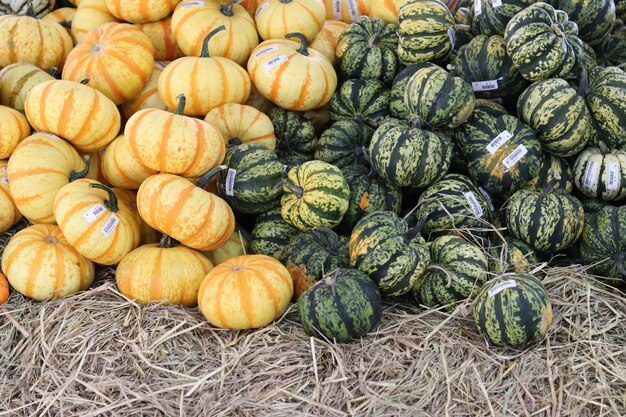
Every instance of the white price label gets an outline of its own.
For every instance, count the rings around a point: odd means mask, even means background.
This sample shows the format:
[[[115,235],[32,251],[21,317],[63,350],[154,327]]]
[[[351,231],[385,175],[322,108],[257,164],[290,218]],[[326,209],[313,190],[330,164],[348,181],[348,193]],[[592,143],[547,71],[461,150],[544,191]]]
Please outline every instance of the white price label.
[[[158,69],[162,70],[165,69],[167,64],[165,62],[159,61],[155,61],[155,65]]]
[[[453,26],[448,29],[447,33],[451,43],[452,43],[453,47],[455,43],[455,33],[454,26]]]
[[[596,161],[588,161],[584,176],[583,182],[583,186],[587,188],[592,188],[598,173],[599,165]]]
[[[283,172],[287,172],[288,168],[289,170],[289,165],[284,164],[283,167]]]
[[[506,130],[504,130],[486,146],[486,150],[491,154],[495,154],[498,149],[509,140],[514,136],[511,133]]]
[[[269,7],[270,3],[269,1],[266,2],[257,8],[255,15],[255,19],[258,19],[259,15],[266,9]]]
[[[341,0],[332,0],[332,12],[334,20],[342,20],[343,17],[342,14]]]
[[[92,223],[106,211],[105,207],[101,204],[96,204],[88,210],[83,214],[83,218],[89,223]]]
[[[615,162],[609,162],[608,165],[608,176],[607,189],[615,191],[619,189],[619,177],[620,169],[619,163]]]
[[[203,7],[205,6],[205,2],[203,1],[190,1],[190,2],[182,4],[180,7],[182,9],[190,7]]]
[[[476,197],[472,191],[468,191],[470,192],[463,193],[469,205],[472,212],[476,217],[480,218],[482,217],[484,213],[482,207],[481,207],[479,202]]]
[[[118,217],[114,214],[111,215],[111,216],[104,225],[101,231],[104,236],[109,237],[113,232],[116,228],[119,223],[119,217]]]
[[[356,20],[359,16],[359,12],[355,0],[347,0],[347,5],[349,13],[351,20],[352,21]]]
[[[234,185],[236,174],[236,170],[234,169],[229,168],[227,174],[225,187],[225,191],[226,195],[230,196],[234,196]]]
[[[8,177],[4,176],[0,177],[0,183],[7,185],[9,184],[9,182]]]
[[[273,69],[281,64],[287,62],[289,58],[285,55],[280,55],[273,58],[269,61],[264,64],[264,69],[267,73]]]
[[[497,8],[502,6],[502,0],[492,0],[492,6],[493,8]]]
[[[520,144],[512,153],[503,160],[503,163],[507,169],[509,169],[513,167],[517,162],[527,154],[527,149],[524,145]]]
[[[494,206],[490,196],[488,192],[482,187],[478,187],[479,190],[486,200],[489,207],[493,212],[495,210],[495,206]]]
[[[255,57],[258,58],[263,55],[269,52],[275,51],[279,49],[279,46],[277,45],[272,45],[263,48],[256,53],[255,52]]]
[[[489,81],[484,81],[472,82],[472,87],[474,92],[488,91],[497,90],[498,88],[498,81],[496,80],[487,80]]]
[[[475,0],[474,3],[474,15],[476,16],[480,16],[478,15],[482,14],[482,4],[481,0]]]
[[[508,288],[515,288],[516,284],[515,280],[506,280],[508,281],[503,281],[499,283],[492,288],[488,291],[488,295],[490,298],[498,294],[504,290]]]

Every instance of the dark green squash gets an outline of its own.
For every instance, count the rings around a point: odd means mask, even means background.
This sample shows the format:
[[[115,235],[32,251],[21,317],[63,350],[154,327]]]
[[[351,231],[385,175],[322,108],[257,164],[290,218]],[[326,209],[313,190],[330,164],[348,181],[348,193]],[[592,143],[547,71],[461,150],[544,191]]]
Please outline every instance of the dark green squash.
[[[608,66],[621,66],[622,70],[626,65],[626,26],[621,20],[617,20],[612,32],[605,38],[599,48],[600,59],[603,65]]]
[[[358,123],[352,120],[341,120],[334,123],[321,134],[314,155],[315,159],[329,163],[341,169],[345,168],[352,165],[367,165],[367,149],[374,131],[365,124]]]
[[[544,152],[541,156],[539,174],[526,185],[527,188],[539,191],[545,188],[549,183],[554,183],[554,187],[562,189],[568,193],[572,192],[574,184],[574,179],[573,170],[566,159]]]
[[[294,166],[313,159],[313,155],[317,145],[317,139],[313,123],[298,113],[285,110],[276,106],[268,115],[274,127],[275,133],[277,140],[277,147],[276,151],[280,159],[285,165]]]
[[[352,79],[344,82],[330,100],[331,116],[332,120],[353,120],[359,123],[363,123],[375,129],[389,114],[390,92],[381,81],[376,80],[368,80]]]
[[[506,235],[505,242],[500,242],[500,245],[489,246],[489,270],[499,274],[508,272],[529,273],[533,267],[539,263],[539,259],[531,246],[519,239]]]
[[[250,244],[253,253],[266,255],[274,258],[279,259],[282,252],[292,238],[297,235],[300,231],[286,222],[282,217],[280,207],[276,207],[258,216],[251,233],[252,237]]]
[[[410,65],[401,70],[394,79],[393,82],[390,94],[390,113],[392,117],[400,119],[406,119],[410,115],[404,103],[404,98],[407,86],[410,79],[419,69],[435,66],[435,64],[425,62],[427,63],[418,63]]]
[[[473,30],[478,34],[489,36],[498,35],[503,36],[507,25],[511,18],[531,4],[536,2],[536,0],[502,0],[499,2],[492,2],[492,0],[470,0],[469,5],[469,20]]]
[[[552,0],[551,2],[556,9],[564,11],[568,16],[571,21],[575,22],[578,28],[578,35],[580,39],[592,46],[599,45],[605,37],[609,34],[615,23],[616,18],[614,0]]]

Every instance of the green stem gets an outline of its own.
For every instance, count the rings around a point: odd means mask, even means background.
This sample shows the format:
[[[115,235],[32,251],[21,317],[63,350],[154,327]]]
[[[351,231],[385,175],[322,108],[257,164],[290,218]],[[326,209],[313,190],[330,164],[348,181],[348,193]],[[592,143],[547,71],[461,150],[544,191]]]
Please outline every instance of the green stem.
[[[69,181],[71,182],[76,180],[81,179],[86,177],[90,169],[90,158],[87,154],[84,157],[85,162],[85,166],[83,170],[76,172],[78,171],[72,171],[69,176]]]
[[[422,120],[420,116],[415,116],[415,117],[411,123],[411,127],[417,129],[421,129],[422,127]]]
[[[166,234],[163,234],[160,240],[159,245],[160,248],[166,248],[164,249],[172,248],[178,245],[178,242],[170,236]]]
[[[329,244],[330,247],[328,248],[330,252],[334,252],[338,249],[339,243],[339,238],[337,234],[335,232],[328,228],[324,227],[316,227],[315,230],[317,230],[325,234],[330,243]]]
[[[243,0],[234,0],[229,3],[220,7],[220,12],[224,15],[230,17],[232,17],[234,14],[232,10],[235,5],[239,4]]]
[[[605,142],[600,140],[598,143],[598,146],[603,156],[609,153],[610,151],[610,150],[606,144]]]
[[[292,193],[295,194],[298,199],[302,199],[304,191],[302,187],[292,185],[292,184],[286,181],[283,181],[282,184],[285,187]]]
[[[284,36],[289,39],[294,38],[296,38],[300,40],[301,47],[297,49],[297,52],[305,56],[309,56],[308,48],[309,44],[308,40],[304,34],[298,32],[294,32],[286,35]]]
[[[51,77],[56,77],[58,73],[58,67],[52,67],[49,72],[49,75],[53,76]]]
[[[177,105],[175,113],[178,115],[183,115],[186,104],[186,98],[184,94],[180,94],[176,97],[177,101]]]
[[[28,6],[26,14],[26,16],[34,18],[37,18],[34,11],[34,8],[31,0],[28,1]]]
[[[426,268],[427,270],[443,272],[446,275],[447,279],[446,288],[450,287],[452,283],[452,277],[448,270],[441,266],[436,264],[429,264]]]
[[[230,146],[235,146],[242,145],[243,143],[240,138],[236,137],[234,138],[229,139],[227,144]]]
[[[214,176],[218,173],[229,168],[225,165],[220,165],[210,170],[201,176],[196,183],[196,186],[202,189],[206,189],[209,183]]]
[[[90,81],[90,79],[84,79],[80,81],[80,84],[87,85]]]
[[[67,21],[68,20],[64,20],[59,22],[59,24],[63,27],[67,29],[71,29],[71,22]]]
[[[119,211],[118,202],[118,198],[110,187],[104,185],[99,183],[92,183],[89,185],[91,189],[92,188],[100,189],[106,191],[108,195],[108,199],[104,201],[105,206],[111,211],[115,213],[115,212]]]
[[[206,58],[210,57],[209,53],[208,44],[212,37],[218,33],[226,29],[224,25],[222,25],[214,29],[204,38],[201,52],[200,57],[205,58]]]
[[[590,94],[591,90],[589,86],[588,79],[588,75],[587,68],[583,65],[581,63],[580,68],[581,69],[580,76],[580,80],[578,89],[577,94],[582,97],[584,98],[588,96]]]
[[[424,215],[413,228],[409,229],[407,233],[404,234],[404,239],[407,243],[414,239],[417,235],[419,235],[428,217],[428,215]]]

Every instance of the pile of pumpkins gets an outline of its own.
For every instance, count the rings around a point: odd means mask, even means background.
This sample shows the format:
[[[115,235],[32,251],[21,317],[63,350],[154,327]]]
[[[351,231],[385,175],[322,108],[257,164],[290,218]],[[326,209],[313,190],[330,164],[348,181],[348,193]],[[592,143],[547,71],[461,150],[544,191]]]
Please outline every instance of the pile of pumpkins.
[[[74,0],[70,8],[58,1],[0,1],[0,73],[0,233],[11,229],[23,216],[31,225],[13,235],[2,255],[2,270],[14,290],[39,301],[62,297],[89,288],[95,277],[95,265],[115,266],[117,287],[123,295],[139,303],[197,305],[213,326],[237,329],[260,328],[282,316],[293,298],[306,334],[343,342],[359,338],[374,328],[382,316],[382,298],[404,296],[425,307],[450,311],[469,298],[478,330],[496,345],[522,345],[545,334],[553,319],[550,299],[534,267],[542,262],[592,265],[593,272],[618,284],[626,279],[626,207],[615,206],[626,198],[626,72],[626,31],[619,18],[626,18],[626,0],[487,1],[395,0],[124,0]],[[8,297],[8,287],[0,275],[0,299]]]

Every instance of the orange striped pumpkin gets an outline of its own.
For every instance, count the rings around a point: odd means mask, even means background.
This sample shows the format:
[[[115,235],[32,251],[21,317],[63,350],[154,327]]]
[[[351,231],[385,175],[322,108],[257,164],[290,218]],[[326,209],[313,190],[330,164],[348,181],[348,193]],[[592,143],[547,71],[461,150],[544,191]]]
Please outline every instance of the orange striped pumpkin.
[[[139,188],[142,182],[149,177],[158,172],[145,166],[134,157],[128,141],[123,134],[110,143],[103,156],[103,173],[108,182],[114,186],[119,188],[135,190]]]
[[[242,0],[241,5],[241,6],[245,8],[246,10],[250,15],[250,16],[254,18],[258,5],[258,0]]]
[[[167,106],[163,102],[158,93],[158,80],[164,68],[170,63],[161,61],[155,61],[152,73],[147,84],[138,96],[125,103],[121,106],[122,112],[127,119],[140,110],[151,108],[152,109],[156,109],[167,110]]]
[[[204,254],[214,265],[218,265],[226,261],[235,257],[247,254],[250,250],[249,242],[247,238],[247,233],[237,225],[234,231],[228,240],[220,247],[208,252],[204,252]]]
[[[26,117],[20,112],[9,107],[3,106],[0,105],[0,159],[6,159],[11,155],[17,144],[31,134],[31,129]]]
[[[272,151],[276,149],[276,138],[273,125],[268,116],[253,107],[245,105],[233,103],[229,103],[215,108],[208,113],[204,120],[219,130],[227,145],[235,146],[243,143],[260,145]]]
[[[177,106],[178,95],[182,94],[186,95],[187,103],[184,110],[184,115],[205,116],[211,109],[227,103],[245,103],[248,99],[251,87],[251,80],[246,70],[232,60],[222,57],[211,57],[209,53],[208,44],[211,38],[221,31],[225,30],[225,26],[220,26],[205,37],[203,49],[199,57],[185,57],[175,60],[165,68],[159,78],[158,86],[159,94],[168,108],[173,111]]]
[[[140,244],[143,245],[155,243],[159,241],[158,232],[152,228],[144,221],[139,213],[137,206],[137,191],[119,188],[112,188],[119,200],[124,202],[128,205],[140,227]]]
[[[308,41],[301,33],[289,34],[288,38],[297,38],[301,42],[295,42],[288,39],[279,39],[266,41],[260,44],[253,52],[248,64],[248,71],[255,86],[261,94],[277,105],[287,110],[304,111],[321,107],[329,101],[334,93],[337,85],[337,76],[333,65],[322,53],[308,47]]]
[[[54,67],[62,68],[73,46],[72,39],[62,26],[53,21],[33,18],[29,16],[0,15],[0,67],[5,67],[14,63],[31,63],[46,71]]]
[[[228,240],[234,231],[235,223],[234,214],[228,204],[221,198],[205,190],[211,177],[223,167],[219,167],[207,173],[195,184],[184,178],[170,174],[157,174],[144,181],[138,191],[137,198],[137,205],[140,214],[147,224],[162,233],[168,234],[186,246],[203,251],[209,251],[220,247]]]
[[[156,22],[166,17],[172,13],[180,0],[106,0],[107,7],[113,15],[122,20],[132,23],[139,23]]]
[[[10,191],[16,205],[21,213],[32,223],[55,223],[52,204],[56,195],[60,189],[71,181],[85,176],[88,171],[88,167],[75,149],[67,142],[51,134],[45,133],[35,133],[19,143],[8,162],[7,169]]]
[[[55,225],[45,225],[41,224],[27,227],[13,236],[7,245],[2,257],[2,269],[6,275],[13,289],[27,297],[40,301],[59,298],[85,290],[92,284],[95,274],[95,268],[93,263],[81,255],[70,245],[59,227]]]
[[[52,80],[36,85],[28,94],[25,103],[25,110],[28,121],[35,130],[50,132],[66,139],[79,150],[83,152],[93,152],[102,149],[116,137],[120,129],[121,118],[118,110],[114,103],[103,94],[91,87],[70,81]]]
[[[80,254],[97,263],[107,265],[113,265],[118,263],[129,253],[139,245],[141,236],[139,226],[130,207],[123,201],[118,199],[112,189],[90,179],[79,179],[64,186],[58,193],[54,201],[54,216],[59,226],[69,242]]]
[[[283,39],[286,34],[297,32],[304,34],[309,41],[312,41],[321,29],[326,18],[326,10],[323,0],[267,0],[259,4],[255,14],[255,18],[258,32],[263,40],[274,39]]]
[[[205,277],[198,294],[198,305],[205,318],[213,325],[221,328],[240,329],[251,329],[266,326],[281,316],[287,308],[293,294],[293,281],[287,269],[278,261],[271,257],[264,255],[244,255],[229,260],[217,266]]]
[[[118,288],[121,293],[141,304],[157,303],[161,302],[166,305],[171,304],[178,304],[188,307],[195,307],[197,303],[198,290],[206,274],[213,269],[213,264],[202,253],[175,243],[168,236],[164,236],[160,242],[139,247],[126,256],[117,267],[115,276]]]
[[[71,7],[64,7],[55,10],[45,15],[42,19],[53,21],[63,26],[68,34],[71,35],[71,29],[72,21],[76,13],[76,9]]]
[[[18,222],[21,218],[21,214],[17,208],[10,192],[9,183],[7,172],[7,167],[8,161],[4,160],[0,160],[0,234],[8,230]]]
[[[363,0],[325,0],[326,16],[326,20],[336,20],[350,23],[356,20],[360,15],[368,15],[368,2],[364,2]]]
[[[1,273],[0,274],[0,304],[3,304],[7,302],[10,296],[10,289],[8,281],[5,275]]]
[[[349,25],[344,22],[336,20],[326,20],[322,29],[311,44],[311,48],[312,48],[320,52],[334,65],[337,63],[335,51],[340,35],[346,30]]]
[[[145,34],[150,40],[153,46],[153,56],[156,61],[171,61],[184,55],[178,46],[172,32],[171,23],[171,18],[168,18],[155,22],[140,24],[135,24],[135,26]]]
[[[408,0],[372,0],[370,8],[370,18],[378,18],[382,20],[387,24],[398,25],[398,9]]]
[[[71,34],[75,44],[77,44],[82,41],[83,37],[89,32],[96,29],[103,24],[108,23],[121,22],[111,14],[106,5],[105,0],[82,0],[78,6],[76,13],[72,22]]]
[[[142,110],[134,114],[127,122],[124,134],[127,140],[132,154],[137,161],[144,166],[157,171],[181,175],[187,177],[196,177],[221,163],[225,155],[225,147],[224,140],[218,130],[204,121],[182,115],[185,104],[185,96],[181,95],[179,99],[179,105],[175,114],[155,109]]]
[[[96,152],[85,153],[81,153],[82,158],[89,157],[89,170],[85,178],[92,179],[102,183],[105,185],[110,185],[104,176],[103,171],[103,156],[106,149],[102,149]]]
[[[88,33],[68,56],[62,75],[63,80],[81,81],[88,78],[90,86],[100,91],[118,105],[127,101],[138,95],[148,83],[154,63],[152,43],[148,37],[135,27],[129,24],[107,23]]]
[[[0,104],[10,107],[21,112],[24,112],[24,102],[29,91],[35,86],[45,81],[54,80],[53,76],[32,64],[24,63],[16,63],[8,66],[0,71]]]
[[[247,61],[251,52],[259,43],[258,36],[254,20],[244,8],[238,4],[242,0],[233,0],[226,2],[213,1],[209,2],[200,2],[192,0],[184,0],[176,9],[172,17],[172,30],[176,40],[182,51],[188,56],[200,56],[206,36],[217,27],[224,26],[226,30],[212,37],[209,46],[212,55],[228,58],[243,66]]]

